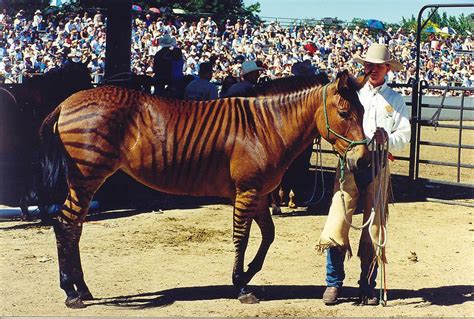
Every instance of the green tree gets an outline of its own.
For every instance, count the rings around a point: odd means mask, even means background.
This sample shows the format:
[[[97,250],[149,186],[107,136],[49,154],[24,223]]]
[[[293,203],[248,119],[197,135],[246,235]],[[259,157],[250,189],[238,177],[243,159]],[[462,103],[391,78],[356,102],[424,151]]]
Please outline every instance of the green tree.
[[[206,15],[211,15],[218,22],[222,22],[228,19],[247,18],[255,22],[260,22],[258,15],[260,11],[260,5],[258,2],[249,6],[245,6],[242,0],[192,0],[188,1],[182,0],[178,0],[171,2],[167,0],[165,1],[155,1],[149,0],[143,2],[150,7],[155,6],[163,6],[183,9],[191,14]]]
[[[260,10],[260,4],[256,3],[250,6],[245,7],[242,0],[196,0],[192,1],[182,1],[189,6],[188,11],[211,13],[216,20],[221,19],[223,23],[223,21],[228,18],[232,19],[243,18],[248,18],[255,22],[259,20],[257,14]]]
[[[412,31],[416,32],[417,28],[417,20],[413,14],[408,20],[403,17],[402,18],[401,26],[403,30],[408,31]]]
[[[449,25],[448,21],[448,17],[446,12],[444,11],[442,15],[440,25],[441,27],[445,27]]]
[[[459,17],[453,16],[448,16],[446,12],[443,12],[441,16],[436,12],[432,17],[425,27],[434,26],[441,28],[448,26],[455,30],[458,34],[465,35],[469,32],[473,33],[474,19],[474,14],[466,16],[462,13]],[[417,31],[417,19],[412,15],[411,19],[407,19],[403,16],[400,24],[403,30],[410,31]],[[427,16],[433,12],[433,8]],[[426,20],[421,21],[424,23]]]
[[[21,9],[26,10],[24,11],[28,14],[32,14],[35,10],[40,9],[42,9],[48,7],[50,2],[49,0],[0,0],[0,7],[1,9],[6,8],[9,13],[13,13],[17,12]]]
[[[460,25],[457,18],[454,16],[449,16],[448,21],[448,25],[452,28],[458,32],[462,33],[462,30],[460,29]]]
[[[473,30],[474,30],[473,27],[474,16],[466,16],[463,14],[462,13],[459,17],[458,21],[459,23],[459,28],[457,31],[462,34],[464,35],[468,32],[472,34]]]
[[[441,23],[442,19],[440,15],[439,14],[438,10],[435,8],[431,8],[429,15],[433,14],[430,20],[435,24],[439,26]]]
[[[366,25],[366,21],[365,19],[357,18],[353,18],[351,22],[351,25],[354,26],[365,27]]]

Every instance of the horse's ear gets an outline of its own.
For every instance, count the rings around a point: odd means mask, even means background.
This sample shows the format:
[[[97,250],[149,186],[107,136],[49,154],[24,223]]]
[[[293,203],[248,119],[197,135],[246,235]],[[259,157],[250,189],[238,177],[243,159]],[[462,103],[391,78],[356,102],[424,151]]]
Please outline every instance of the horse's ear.
[[[362,75],[356,78],[355,78],[351,81],[355,90],[359,90],[366,84],[369,79],[370,75],[372,71],[370,72]]]
[[[347,70],[344,70],[337,75],[336,82],[336,86],[338,91],[340,92],[343,88],[347,88],[348,86],[349,74]]]

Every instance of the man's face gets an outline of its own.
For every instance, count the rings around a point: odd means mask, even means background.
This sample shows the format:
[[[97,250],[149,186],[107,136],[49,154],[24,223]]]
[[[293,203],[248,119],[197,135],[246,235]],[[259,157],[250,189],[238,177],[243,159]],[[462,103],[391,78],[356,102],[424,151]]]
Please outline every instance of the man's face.
[[[253,71],[244,75],[244,79],[248,81],[253,84],[257,84],[258,79],[260,74],[259,73],[261,72],[257,71]]]
[[[382,84],[384,82],[384,78],[386,74],[390,71],[390,65],[388,64],[376,64],[368,62],[364,63],[364,68],[365,74],[371,73],[369,78],[369,82],[374,86],[378,86]]]

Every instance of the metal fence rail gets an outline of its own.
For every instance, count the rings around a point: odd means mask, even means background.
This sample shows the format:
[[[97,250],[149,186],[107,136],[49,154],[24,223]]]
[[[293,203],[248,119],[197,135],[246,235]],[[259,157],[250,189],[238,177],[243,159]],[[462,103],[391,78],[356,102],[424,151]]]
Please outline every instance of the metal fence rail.
[[[421,119],[423,114],[423,109],[432,108],[436,108],[437,110],[430,120],[419,120],[417,133],[415,161],[415,180],[419,178],[420,168],[420,164],[426,164],[442,166],[457,167],[456,180],[459,184],[461,181],[461,168],[472,169],[474,165],[461,162],[462,149],[474,149],[474,145],[463,143],[463,131],[468,130],[474,130],[474,126],[463,125],[465,115],[465,111],[474,111],[474,108],[470,107],[465,107],[465,99],[468,93],[472,95],[474,88],[448,86],[448,87],[433,86],[427,85],[420,85],[420,94],[421,96],[424,90],[434,89],[443,90],[443,97],[439,105],[428,104],[430,105],[422,104],[418,105],[418,118]],[[427,127],[427,126],[450,129],[458,131],[458,139],[456,144],[452,143],[446,143],[425,141],[421,139],[421,127]],[[423,145],[444,148],[453,148],[457,149],[457,162],[450,162],[420,159],[420,149]],[[451,109],[455,109],[459,110],[459,124],[449,124],[439,123],[439,118],[443,109],[447,110]],[[461,93],[461,101],[460,106],[456,106],[444,105],[446,94],[453,91]]]

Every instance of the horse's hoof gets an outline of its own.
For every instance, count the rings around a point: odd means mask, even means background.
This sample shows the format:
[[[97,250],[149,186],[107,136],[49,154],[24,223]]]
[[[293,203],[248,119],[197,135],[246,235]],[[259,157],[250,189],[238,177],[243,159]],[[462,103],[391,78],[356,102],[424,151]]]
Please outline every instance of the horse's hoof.
[[[77,297],[75,298],[67,298],[65,302],[65,304],[68,308],[75,309],[81,309],[86,307],[86,306],[82,301],[81,297]]]
[[[79,296],[82,300],[86,301],[84,300],[92,300],[94,299],[93,295],[89,292],[91,291],[87,291],[87,292],[80,293],[79,291]]]
[[[276,216],[281,215],[282,215],[282,211],[280,207],[272,207],[272,215]]]
[[[238,296],[238,299],[241,303],[246,304],[254,304],[259,303],[259,299],[255,297],[256,296],[252,293],[251,292],[247,293],[241,294]]]

